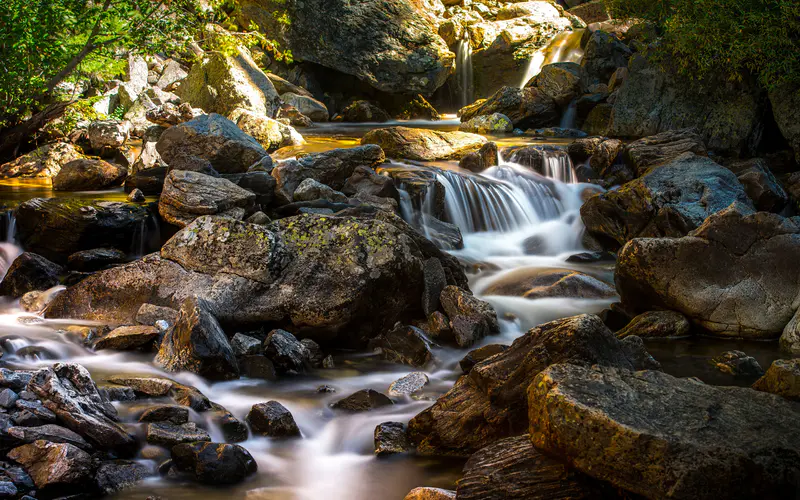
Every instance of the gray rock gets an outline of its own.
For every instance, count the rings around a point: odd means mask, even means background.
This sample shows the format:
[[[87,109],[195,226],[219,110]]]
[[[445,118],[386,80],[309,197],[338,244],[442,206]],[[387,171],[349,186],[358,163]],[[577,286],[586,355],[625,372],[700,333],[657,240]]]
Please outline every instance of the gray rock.
[[[310,353],[307,348],[290,333],[279,329],[269,333],[263,343],[263,352],[273,363],[278,373],[287,374],[294,374],[303,373],[309,363]]]
[[[423,372],[412,372],[391,383],[388,390],[389,396],[410,396],[422,390],[429,382],[428,376]]]
[[[229,410],[213,402],[210,412],[212,423],[220,429],[224,437],[227,442],[239,442],[246,441],[249,436],[247,426],[233,415]]]
[[[632,51],[614,35],[601,30],[596,30],[590,36],[584,51],[584,56],[581,61],[581,65],[589,77],[603,83],[608,82],[614,72],[620,67],[626,67]]]
[[[462,123],[467,123],[480,116],[491,116],[497,114],[502,114],[512,121],[513,127],[522,129],[547,127],[557,125],[560,115],[554,100],[536,87],[521,88],[504,86],[498,90],[486,100],[479,101],[460,110]]]
[[[0,387],[5,387],[17,392],[25,390],[28,384],[31,380],[34,372],[18,370],[13,370],[5,368],[0,368]]]
[[[138,422],[167,422],[180,425],[188,422],[189,416],[189,411],[187,407],[178,405],[164,404],[158,404],[145,409],[138,417]]]
[[[102,121],[95,121],[89,124],[88,131],[89,139],[92,149],[97,151],[101,151],[105,148],[117,148],[125,144],[130,136],[130,123],[125,121],[115,120],[104,120]]]
[[[393,404],[392,400],[383,394],[371,389],[364,389],[336,402],[331,406],[335,409],[351,412],[363,412],[368,411]]]
[[[107,349],[122,350],[132,350],[142,348],[152,344],[154,340],[158,338],[160,334],[159,329],[153,326],[141,325],[137,326],[127,326],[119,327],[104,335],[97,339],[94,343],[94,348],[97,350]]]
[[[205,215],[222,215],[241,220],[254,205],[256,198],[255,194],[240,187],[226,179],[218,178],[196,172],[172,170],[167,176],[159,202],[159,212],[164,220],[179,227],[184,227],[198,217]]]
[[[88,451],[92,446],[78,434],[64,427],[52,424],[47,424],[42,426],[32,427],[9,427],[6,431],[7,434],[20,442],[28,444],[40,440],[47,441],[53,443],[67,443]]]
[[[77,491],[88,486],[92,478],[93,467],[91,456],[86,452],[68,443],[53,443],[42,440],[15,448],[8,453],[8,457],[23,466],[33,480],[38,490],[55,488],[61,493],[68,491]]]
[[[638,176],[644,175],[648,169],[654,166],[670,162],[685,153],[693,153],[699,156],[707,156],[707,151],[702,139],[695,129],[689,129],[669,130],[634,141],[625,146],[623,154],[628,164],[634,169]]]
[[[772,108],[774,118],[783,136],[794,150],[797,161],[800,162],[800,127],[794,113],[800,103],[800,99],[797,86],[789,83],[780,86],[773,89],[769,92],[769,98]]]
[[[383,198],[399,199],[399,194],[392,178],[388,176],[378,174],[371,167],[365,166],[358,166],[353,171],[353,173],[347,180],[341,191],[348,196],[367,195]]]
[[[369,341],[368,348],[379,353],[384,360],[416,367],[423,367],[432,359],[431,346],[424,334],[419,328],[398,323],[393,329],[374,338]]]
[[[460,288],[450,285],[443,289],[440,298],[443,309],[449,318],[456,342],[459,347],[469,347],[482,338],[500,333],[495,310],[487,303],[477,298]]]
[[[144,303],[139,309],[136,314],[136,322],[143,325],[151,325],[155,326],[158,321],[166,321],[170,326],[174,326],[177,322],[179,316],[179,312],[173,308],[158,306],[148,303]]]
[[[0,405],[4,408],[9,409],[15,407],[15,403],[19,396],[11,389],[5,388],[0,393]]]
[[[61,170],[52,180],[54,191],[98,191],[120,186],[127,176],[128,172],[126,167],[97,159],[86,158],[74,160],[62,166]]]
[[[125,263],[128,259],[127,254],[120,250],[113,248],[97,248],[95,249],[78,251],[71,255],[67,259],[67,264],[70,269],[83,272],[93,272],[110,267],[114,265]]]
[[[374,433],[374,451],[377,456],[386,456],[394,454],[403,453],[411,449],[406,436],[406,426],[399,422],[385,422],[376,426]]]
[[[236,333],[231,340],[231,346],[235,355],[237,356],[250,355],[256,355],[262,353],[261,342],[257,339],[241,333]]]
[[[294,201],[311,201],[321,199],[337,203],[346,203],[348,199],[344,194],[329,187],[311,178],[307,178],[301,182],[293,194]]]
[[[278,379],[278,375],[273,362],[264,355],[259,354],[257,355],[245,355],[237,357],[238,362],[241,375],[247,378],[269,380],[273,381]]]
[[[202,441],[211,441],[210,437],[207,431],[199,427],[193,422],[181,424],[175,424],[167,422],[153,422],[146,425],[146,439],[148,443],[161,446],[172,447],[178,444],[185,443],[192,443]]]
[[[98,489],[107,496],[132,487],[152,474],[148,467],[138,462],[125,460],[102,461],[95,474],[95,482]]]
[[[185,443],[173,447],[171,451],[172,460],[178,471],[188,474],[194,480],[203,483],[221,485],[233,484],[241,482],[247,477],[255,473],[257,469],[256,462],[246,449],[238,445],[232,444],[210,443]]]
[[[727,165],[743,185],[748,196],[753,202],[756,209],[760,211],[768,211],[778,213],[785,207],[789,200],[788,196],[782,185],[770,170],[765,160],[758,158],[754,159],[733,162]]]
[[[256,434],[271,437],[279,438],[300,437],[300,431],[291,413],[282,405],[274,400],[269,402],[257,404],[252,407],[246,418],[251,430]]]

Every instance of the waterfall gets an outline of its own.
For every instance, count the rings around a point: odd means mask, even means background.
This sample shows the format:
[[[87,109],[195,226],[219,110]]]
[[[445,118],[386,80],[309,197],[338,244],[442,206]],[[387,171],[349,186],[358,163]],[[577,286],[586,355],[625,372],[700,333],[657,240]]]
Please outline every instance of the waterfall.
[[[472,48],[469,33],[465,30],[463,37],[458,43],[456,53],[456,75],[459,86],[459,107],[464,107],[474,102],[473,81]]]
[[[5,237],[4,241],[0,242],[0,280],[4,277],[10,266],[17,257],[22,253],[22,249],[16,244],[16,217],[13,210],[9,210],[4,213]]]
[[[583,56],[583,51],[580,46],[581,39],[585,30],[579,29],[580,30],[562,32],[553,37],[547,45],[533,54],[522,81],[518,86],[523,89],[529,81],[540,73],[543,66],[550,64],[561,62],[579,62]]]
[[[573,99],[568,106],[566,110],[565,109],[560,122],[560,127],[566,129],[571,129],[575,127],[575,124],[577,112],[577,99]]]

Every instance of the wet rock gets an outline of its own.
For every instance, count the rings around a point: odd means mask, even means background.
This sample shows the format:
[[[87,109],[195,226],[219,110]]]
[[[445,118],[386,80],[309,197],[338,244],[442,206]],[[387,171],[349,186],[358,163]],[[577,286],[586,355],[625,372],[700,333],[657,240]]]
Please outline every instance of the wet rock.
[[[797,284],[792,276],[798,264],[792,258],[800,241],[800,228],[793,220],[763,212],[753,213],[752,208],[739,204],[735,204],[708,218],[704,224],[690,235],[680,238],[634,239],[620,251],[615,279],[623,303],[636,310],[648,310],[656,307],[680,312],[714,336],[762,339],[777,339],[795,314],[794,298],[797,292]]]
[[[156,397],[169,396],[174,399],[177,403],[191,408],[196,411],[201,412],[209,410],[211,406],[210,400],[194,387],[184,385],[165,378],[155,377],[130,377],[122,376],[109,378],[109,382],[128,387],[134,390],[136,394],[149,397]]]
[[[565,270],[535,270],[529,271],[524,271],[512,273],[493,282],[483,293],[487,295],[516,296],[531,299],[558,297],[593,299],[609,298],[614,297],[616,293],[613,287],[593,277],[579,271]]]
[[[76,433],[64,427],[52,424],[32,427],[9,427],[5,432],[11,437],[23,443],[29,444],[39,440],[43,440],[53,443],[65,443],[70,444],[82,449],[87,450],[91,449],[89,443]]]
[[[121,453],[131,452],[135,445],[135,440],[117,421],[116,411],[111,403],[102,397],[87,370],[79,365],[58,363],[52,368],[48,368],[37,371],[28,385],[28,389],[41,399],[44,405],[57,415],[59,423],[79,434],[97,448],[105,450],[115,450]]]
[[[174,326],[177,322],[180,312],[172,308],[153,305],[154,304],[144,303],[139,309],[136,314],[136,322],[143,325],[151,325],[155,326],[158,321],[166,321],[170,326]]]
[[[495,311],[489,304],[477,298],[460,288],[450,285],[443,289],[440,298],[441,304],[450,321],[457,345],[461,347],[469,347],[482,338],[499,333],[499,328]]]
[[[382,358],[387,361],[418,367],[425,366],[432,358],[429,341],[425,337],[423,332],[416,327],[404,325],[398,323],[393,329],[370,340],[367,348],[380,353]]]
[[[617,339],[596,315],[580,315],[551,322],[532,329],[503,352],[488,358],[474,366],[468,375],[461,377],[450,391],[438,399],[436,403],[413,418],[409,423],[409,438],[420,454],[467,456],[500,439],[522,433],[528,424],[525,414],[527,410],[526,388],[542,370],[555,363],[564,362],[586,365],[616,366],[631,370],[657,368],[658,364],[638,345],[627,345]]]
[[[353,173],[347,180],[341,191],[348,196],[361,195],[368,195],[383,198],[399,199],[399,194],[391,177],[377,174],[371,167],[359,166],[353,170]]]
[[[558,63],[549,64],[542,67],[540,73],[527,82],[526,87],[533,87],[539,89],[540,91],[554,100],[557,106],[563,107],[569,104],[575,98],[582,93],[583,70],[579,64],[571,62],[556,62]]]
[[[10,162],[0,165],[0,178],[53,178],[58,174],[62,166],[83,156],[79,148],[70,143],[64,142],[57,142],[42,146],[37,149]]]
[[[385,110],[374,104],[364,100],[359,100],[350,104],[341,111],[337,116],[335,121],[354,122],[369,122],[382,123],[391,120],[391,116]]]
[[[263,116],[274,116],[280,104],[280,98],[275,89],[274,85],[254,61],[246,49],[240,48],[237,54],[229,55],[217,52],[208,52],[201,62],[194,64],[176,92],[182,100],[202,109],[208,113],[216,113],[227,116],[239,107]]]
[[[33,372],[18,370],[12,370],[5,368],[0,368],[0,387],[5,387],[17,392],[22,391],[26,389],[33,376]]]
[[[235,355],[237,356],[252,355],[256,355],[262,353],[261,341],[253,337],[240,333],[236,333],[231,340],[231,346]]]
[[[158,140],[157,149],[163,160],[170,165],[175,158],[193,156],[209,161],[214,169],[220,173],[242,173],[267,154],[263,147],[252,137],[246,134],[231,121],[217,114],[209,114],[167,129]]]
[[[631,336],[636,336],[644,339],[657,338],[686,337],[691,333],[691,326],[687,318],[682,314],[672,311],[648,311],[635,317],[622,329],[616,332],[616,336],[621,339]]]
[[[720,371],[738,378],[758,378],[764,375],[764,371],[761,367],[756,359],[741,351],[735,350],[725,352],[711,359],[711,364]]]
[[[62,267],[37,254],[30,252],[24,252],[10,265],[0,285],[0,295],[17,298],[29,292],[46,290],[60,284],[60,276],[64,271]]]
[[[110,495],[134,486],[138,483],[151,475],[150,469],[146,466],[140,463],[134,461],[120,460],[102,462],[95,473],[95,484],[99,491],[106,495]]]
[[[137,421],[142,422],[167,422],[178,425],[187,423],[189,418],[189,411],[187,407],[178,405],[162,404],[147,407],[139,416]]]
[[[456,492],[439,488],[423,487],[418,487],[409,492],[403,500],[454,500],[456,497]]]
[[[282,93],[280,97],[283,102],[296,108],[303,114],[315,122],[327,122],[329,118],[329,113],[327,107],[321,102],[307,95],[300,95],[290,92]]]
[[[127,178],[124,185],[125,192],[131,193],[133,190],[138,189],[146,195],[158,195],[162,192],[166,176],[168,172],[168,167],[155,167],[138,171]]]
[[[250,355],[238,356],[237,359],[241,375],[245,377],[254,379],[273,380],[278,380],[278,374],[274,364],[270,359],[263,355]]]
[[[212,423],[221,430],[224,437],[227,442],[242,442],[247,440],[249,435],[247,426],[233,415],[232,413],[222,406],[212,402],[212,407],[210,411]]]
[[[189,298],[182,304],[178,320],[174,328],[166,333],[155,361],[169,371],[187,370],[213,380],[226,380],[238,378],[239,374],[238,365],[228,339],[209,309],[209,305],[201,299]]]
[[[139,325],[141,326],[126,326],[117,328],[97,339],[93,345],[96,350],[108,349],[121,350],[132,350],[142,348],[152,344],[154,340],[158,338],[160,333],[159,329],[153,326]]]
[[[222,215],[241,220],[247,212],[254,206],[256,195],[238,186],[226,179],[218,178],[190,171],[171,171],[167,176],[162,194],[159,201],[159,212],[164,220],[179,227],[184,227],[198,217],[205,215]]]
[[[131,130],[131,126],[129,122],[117,120],[103,120],[89,123],[88,134],[92,149],[99,152],[105,148],[117,148],[125,144],[130,136]]]
[[[485,138],[479,135],[462,132],[443,132],[434,130],[399,127],[392,127],[383,129],[377,129],[369,132],[362,138],[361,145],[376,144],[380,146],[388,157],[401,158],[422,161],[429,161],[453,159],[458,159],[470,152],[478,151],[482,145],[487,142]]]
[[[765,160],[757,158],[753,159],[733,162],[727,166],[737,177],[744,187],[747,194],[758,211],[768,211],[778,213],[788,204],[788,195],[781,184],[770,170]]]
[[[383,394],[371,389],[364,389],[352,394],[349,396],[336,402],[331,406],[335,409],[344,410],[350,412],[363,412],[368,411],[393,404],[392,400]]]
[[[326,356],[320,345],[311,339],[302,339],[301,344],[306,348],[307,352],[307,363],[312,367],[317,368],[321,366],[323,361]]]
[[[19,241],[27,251],[34,252],[57,262],[62,262],[70,255],[78,251],[99,248],[110,248],[128,249],[138,247],[141,240],[141,233],[151,215],[147,207],[127,203],[58,198],[45,199],[35,198],[19,205],[16,210]]]
[[[487,142],[476,152],[469,153],[461,158],[459,162],[459,167],[468,170],[472,172],[479,173],[493,166],[496,166],[498,162],[498,150],[497,145],[493,142]]]
[[[19,411],[13,415],[13,420],[19,425],[27,427],[32,426],[38,426],[55,422],[57,418],[55,413],[51,410],[43,405],[40,400],[19,399],[15,401],[14,405]]]
[[[800,401],[800,359],[793,359],[789,360],[777,360],[773,362],[764,375],[753,384],[753,389],[778,395],[794,401]]]
[[[202,483],[221,485],[238,483],[256,472],[257,468],[256,462],[247,450],[239,445],[214,443],[185,443],[173,447],[171,453],[172,459],[176,468],[180,471],[188,474],[195,480]]]
[[[535,447],[581,471],[628,491],[650,498],[746,498],[754,496],[785,497],[798,489],[794,479],[800,467],[800,436],[793,431],[800,407],[779,397],[745,388],[708,386],[693,379],[679,379],[657,371],[632,372],[624,369],[559,364],[552,366],[540,374],[528,390],[531,441]]]
[[[307,178],[300,183],[293,194],[294,201],[311,201],[321,199],[336,203],[346,203],[348,199],[344,194],[329,187],[311,178]]]
[[[501,113],[495,113],[488,115],[482,115],[476,116],[466,121],[463,121],[459,126],[459,131],[481,134],[496,134],[509,133],[513,131],[514,127],[511,119]]]
[[[699,156],[707,156],[707,151],[702,139],[695,129],[687,129],[671,130],[637,140],[625,146],[623,154],[628,164],[633,167],[638,177],[644,175],[649,168],[671,162],[685,153],[693,153]]]
[[[132,388],[128,387],[108,385],[99,388],[100,393],[110,401],[130,402],[136,400],[136,395]]]
[[[638,237],[680,237],[700,226],[707,217],[722,210],[737,201],[752,206],[741,184],[732,172],[706,158],[687,153],[666,164],[652,170],[643,176],[615,190],[606,192],[591,198],[581,207],[581,215],[588,231],[593,235],[621,246],[631,239]]]
[[[106,162],[102,160],[85,158],[74,160],[62,166],[61,170],[53,179],[53,189],[57,191],[87,191],[108,189],[122,184],[127,175],[127,169],[122,166]]]
[[[0,406],[7,409],[13,408],[17,399],[18,399],[18,395],[11,389],[5,388],[0,393]]]
[[[310,154],[296,160],[292,160],[281,163],[274,168],[272,174],[277,181],[277,191],[287,201],[293,200],[295,191],[303,181],[310,178],[328,186],[335,190],[341,190],[358,167],[366,167],[370,168],[378,165],[385,160],[383,150],[374,144],[347,149],[336,149],[322,153]]]
[[[193,422],[181,424],[175,424],[167,422],[154,422],[147,424],[146,431],[146,439],[148,443],[161,446],[172,447],[181,443],[191,443],[211,440],[208,432],[200,428]]]
[[[271,218],[262,211],[258,211],[246,219],[244,221],[250,224],[261,225],[266,225],[272,222]]]
[[[584,56],[581,62],[582,67],[589,76],[601,82],[608,82],[613,73],[620,67],[626,67],[632,52],[626,45],[615,36],[607,32],[600,30],[596,30],[591,34],[584,51]]]
[[[528,87],[521,89],[514,87],[503,87],[483,102],[461,110],[461,123],[469,122],[478,116],[490,116],[496,114],[502,114],[512,121],[514,127],[524,129],[545,127],[557,124],[560,116],[555,102],[552,98],[536,87]]]
[[[584,264],[602,262],[616,262],[616,255],[610,252],[602,251],[598,251],[596,252],[583,252],[572,255],[566,259],[567,262],[574,263]]]
[[[91,456],[84,451],[68,443],[54,443],[41,440],[15,448],[8,453],[9,458],[22,465],[33,480],[38,490],[57,491],[62,495],[66,491],[77,491],[81,488],[85,488],[92,479],[93,466]]]
[[[0,495],[4,498],[16,498],[18,494],[18,490],[16,486],[13,482],[9,481],[0,481]],[[33,497],[30,497],[25,496],[26,500]]]
[[[263,351],[268,358],[272,361],[279,373],[289,374],[290,373],[300,373],[304,372],[309,361],[310,353],[306,347],[300,342],[290,333],[280,329],[271,331],[263,342]]]
[[[603,497],[599,483],[564,464],[541,453],[532,446],[529,434],[503,439],[478,451],[470,457],[464,467],[462,477],[458,482],[456,498],[467,500],[503,500],[511,498],[548,499],[586,499]]]
[[[94,272],[119,264],[125,263],[128,260],[126,252],[112,248],[96,248],[98,249],[85,250],[74,253],[67,258],[67,266],[71,269],[83,272]]]
[[[500,344],[490,344],[470,351],[459,363],[459,366],[464,374],[468,374],[475,365],[497,354],[499,354],[507,350],[508,346]]]
[[[393,382],[389,387],[388,392],[390,396],[410,396],[422,390],[429,382],[428,376],[423,372],[413,372]]]
[[[380,457],[394,454],[403,453],[409,450],[410,448],[406,435],[406,428],[404,424],[397,422],[385,422],[376,426],[374,433],[374,440],[375,454]]]
[[[246,418],[247,421],[253,433],[270,437],[279,438],[300,437],[301,433],[291,413],[282,405],[276,401],[269,401],[269,402],[253,405]]]

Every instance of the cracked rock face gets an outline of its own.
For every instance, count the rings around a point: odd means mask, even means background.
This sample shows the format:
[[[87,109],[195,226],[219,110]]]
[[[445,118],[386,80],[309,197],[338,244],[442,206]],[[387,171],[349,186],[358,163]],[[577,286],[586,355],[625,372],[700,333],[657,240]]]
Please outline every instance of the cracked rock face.
[[[682,238],[637,238],[629,242],[620,252],[615,279],[623,302],[641,310],[649,310],[655,307],[681,312],[693,322],[717,336],[762,339],[777,339],[795,314],[800,290],[800,262],[796,257],[800,244],[800,225],[797,220],[763,212],[756,213],[743,204],[736,204],[708,218],[697,230]]]

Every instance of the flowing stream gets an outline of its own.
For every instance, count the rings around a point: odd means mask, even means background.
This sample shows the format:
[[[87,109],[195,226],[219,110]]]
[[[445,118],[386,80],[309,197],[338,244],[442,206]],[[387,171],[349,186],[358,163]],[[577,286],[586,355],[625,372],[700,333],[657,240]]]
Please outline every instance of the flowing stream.
[[[531,78],[537,76],[545,65],[561,62],[572,62],[579,63],[584,54],[581,48],[581,39],[585,30],[579,29],[580,30],[562,32],[556,35],[544,48],[533,53],[525,74],[519,86],[520,88],[524,88]]]

